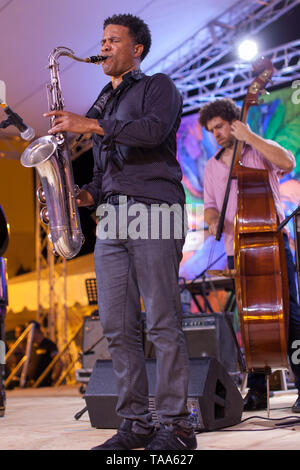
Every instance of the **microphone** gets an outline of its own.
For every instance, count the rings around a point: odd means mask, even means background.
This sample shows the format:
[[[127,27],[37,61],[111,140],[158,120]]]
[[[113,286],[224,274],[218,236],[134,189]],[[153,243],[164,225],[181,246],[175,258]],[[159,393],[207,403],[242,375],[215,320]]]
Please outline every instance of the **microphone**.
[[[21,136],[24,140],[28,140],[29,141],[33,139],[35,135],[35,131],[31,127],[27,126],[19,115],[13,111],[10,107],[5,104],[1,104],[1,106],[6,114],[8,115],[7,125],[13,125],[18,128],[21,134]]]

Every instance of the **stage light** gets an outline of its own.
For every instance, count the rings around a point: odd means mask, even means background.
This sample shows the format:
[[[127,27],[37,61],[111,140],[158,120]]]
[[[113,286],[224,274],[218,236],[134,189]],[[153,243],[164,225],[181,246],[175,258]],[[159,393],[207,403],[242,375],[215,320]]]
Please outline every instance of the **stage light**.
[[[241,59],[249,61],[255,58],[257,54],[258,50],[257,43],[252,40],[243,40],[238,47],[238,52]]]

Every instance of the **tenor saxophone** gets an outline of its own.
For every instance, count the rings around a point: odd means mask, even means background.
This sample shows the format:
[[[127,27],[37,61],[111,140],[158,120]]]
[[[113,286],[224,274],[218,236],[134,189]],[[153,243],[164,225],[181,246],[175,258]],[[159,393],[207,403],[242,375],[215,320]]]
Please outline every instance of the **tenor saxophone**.
[[[47,205],[42,208],[40,216],[44,223],[49,223],[50,229],[49,237],[56,253],[66,259],[71,259],[78,254],[84,241],[84,237],[82,233],[76,198],[79,188],[74,185],[71,157],[66,134],[59,134],[43,136],[30,144],[23,153],[21,157],[21,164],[25,167],[35,167],[40,178],[42,186],[37,192],[37,196],[41,203]],[[50,82],[47,87],[49,110],[63,110],[64,106],[60,83],[58,59],[62,56],[67,56],[76,61],[94,63],[99,63],[107,58],[103,56],[93,56],[85,58],[76,57],[71,49],[64,47],[57,47],[49,55],[48,65],[50,72]],[[55,118],[51,116],[51,127]]]

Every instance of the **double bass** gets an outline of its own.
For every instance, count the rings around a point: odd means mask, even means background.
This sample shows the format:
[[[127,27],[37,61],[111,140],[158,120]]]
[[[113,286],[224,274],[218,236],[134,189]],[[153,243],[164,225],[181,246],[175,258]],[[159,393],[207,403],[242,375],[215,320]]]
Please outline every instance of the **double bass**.
[[[229,177],[216,236],[217,241],[221,237],[230,188],[231,178],[238,178],[237,210],[234,226],[234,275],[238,313],[245,356],[246,370],[250,372],[264,372],[269,375],[272,368],[288,368],[287,349],[289,298],[289,289],[285,254],[282,232],[277,230],[279,223],[267,170],[248,168],[243,165],[242,156],[243,142],[236,141]],[[241,121],[246,123],[249,107],[258,104],[258,96],[271,78],[273,73],[273,67],[271,61],[263,58],[254,66],[257,76],[250,85],[243,103]]]

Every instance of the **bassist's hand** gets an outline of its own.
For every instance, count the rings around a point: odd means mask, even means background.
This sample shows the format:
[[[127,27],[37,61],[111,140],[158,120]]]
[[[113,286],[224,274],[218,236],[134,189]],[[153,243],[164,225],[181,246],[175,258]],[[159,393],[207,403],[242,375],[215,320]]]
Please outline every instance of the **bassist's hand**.
[[[249,139],[253,133],[248,125],[238,120],[236,120],[232,122],[231,127],[231,134],[238,140],[244,142],[248,142]]]

